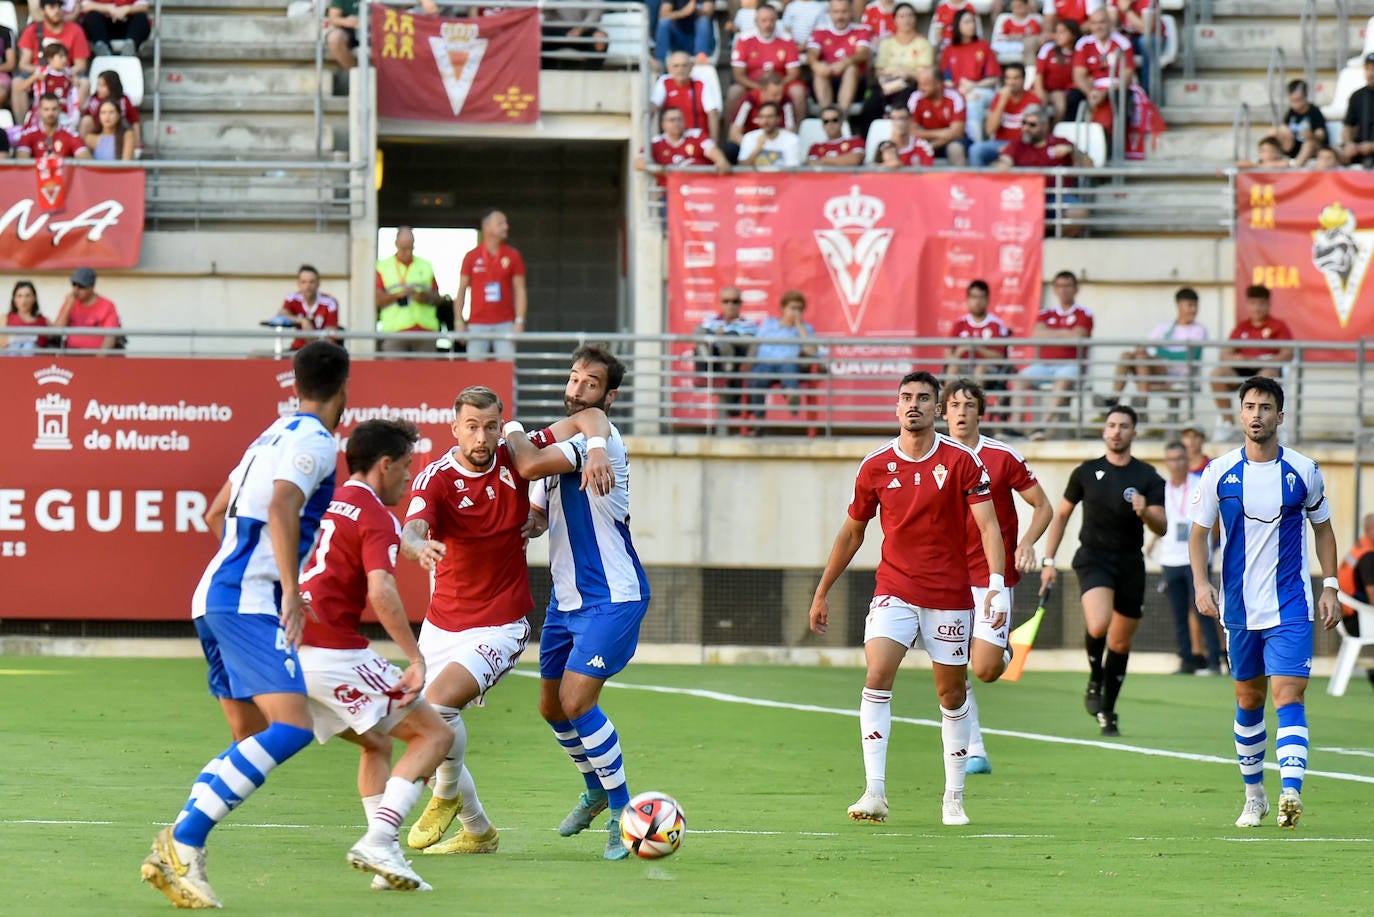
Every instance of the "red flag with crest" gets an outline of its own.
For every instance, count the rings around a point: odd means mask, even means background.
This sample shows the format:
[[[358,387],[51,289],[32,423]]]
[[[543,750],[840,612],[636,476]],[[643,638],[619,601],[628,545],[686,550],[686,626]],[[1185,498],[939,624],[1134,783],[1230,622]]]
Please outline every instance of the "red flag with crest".
[[[51,212],[60,211],[65,208],[67,189],[67,174],[62,156],[51,153],[46,153],[35,160],[35,171],[37,186],[37,204],[40,212]]]

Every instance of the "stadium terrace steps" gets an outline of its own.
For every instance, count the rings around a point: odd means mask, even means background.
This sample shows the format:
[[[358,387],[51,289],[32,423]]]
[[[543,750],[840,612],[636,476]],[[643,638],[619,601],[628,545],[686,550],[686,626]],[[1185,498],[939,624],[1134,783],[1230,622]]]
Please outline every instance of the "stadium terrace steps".
[[[315,140],[312,122],[296,113],[260,113],[248,118],[236,115],[227,117],[220,113],[201,112],[180,114],[162,119],[158,145],[160,155],[178,159],[202,158],[209,159],[234,158],[253,158],[260,154],[271,154],[275,157],[290,156],[300,159],[313,159],[315,155]],[[323,129],[323,148],[327,153],[333,150],[335,139],[333,126],[326,124]]]
[[[164,64],[162,78],[162,97],[164,106],[169,99],[194,98],[206,103],[202,110],[209,111],[238,100],[249,101],[265,101],[266,97],[314,96],[316,84],[316,74],[314,68],[263,68],[255,66],[187,65]],[[324,75],[326,81],[330,80],[330,70],[326,69]]]
[[[1213,15],[1216,20],[1258,18],[1290,19],[1296,24],[1303,6],[1302,0],[1211,0]],[[1335,19],[1337,12],[1337,0],[1317,0],[1316,8],[1319,19]],[[1347,7],[1356,7],[1350,11],[1351,19],[1367,18],[1374,13],[1365,3],[1347,3]],[[1364,9],[1363,14],[1356,11],[1360,8]]]

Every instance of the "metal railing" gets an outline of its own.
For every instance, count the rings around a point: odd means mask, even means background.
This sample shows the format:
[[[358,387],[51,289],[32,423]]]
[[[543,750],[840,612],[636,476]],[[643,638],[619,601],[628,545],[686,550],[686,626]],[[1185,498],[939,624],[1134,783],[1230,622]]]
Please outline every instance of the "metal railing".
[[[1286,109],[1287,91],[1287,75],[1285,53],[1282,47],[1276,46],[1271,50],[1266,72],[1266,91],[1270,115],[1271,126],[1277,127]],[[1315,84],[1308,82],[1309,93]]]
[[[1061,238],[1084,234],[1213,234],[1227,236],[1234,233],[1236,206],[1234,187],[1238,169],[1164,168],[1153,166],[1106,166],[1090,168],[1054,169],[1014,169],[1012,175],[1042,174],[1046,182],[1045,235]],[[651,220],[663,219],[666,196],[665,188],[652,181],[646,183],[645,214]],[[790,172],[822,172],[826,174],[894,174],[889,170],[874,166],[850,168],[803,166]],[[717,180],[714,171],[703,167],[666,169],[692,173],[706,182]],[[896,173],[914,176],[922,172],[962,171],[948,168],[921,168]],[[1162,190],[1160,182],[1173,186]]]
[[[1251,120],[1250,107],[1247,103],[1242,101],[1237,107],[1233,120],[1232,128],[1233,134],[1233,157],[1237,162],[1249,157],[1251,148]]]
[[[1118,396],[1142,413],[1141,429],[1157,436],[1175,434],[1185,422],[1213,423],[1219,415],[1218,396],[1233,410],[1238,374],[1214,378],[1219,352],[1234,343],[1223,339],[1188,343],[1190,360],[1181,361],[1131,356],[1137,349],[1157,346],[1158,342],[1135,338],[1096,338],[1077,342],[1010,337],[996,343],[1010,348],[1008,357],[951,362],[950,348],[964,339],[815,337],[816,354],[760,365],[754,350],[762,343],[798,345],[798,339],[701,335],[651,335],[533,332],[516,336],[516,411],[539,421],[561,415],[570,352],[588,342],[604,343],[629,367],[617,406],[617,421],[625,432],[639,435],[772,433],[812,436],[871,435],[892,430],[895,388],[904,373],[925,368],[943,376],[975,374],[990,392],[989,425],[1012,437],[1041,430],[1050,439],[1091,440],[1101,435],[1100,421],[1118,379],[1125,388]],[[1364,397],[1370,386],[1374,338],[1351,342],[1283,341],[1294,357],[1277,368],[1287,396],[1285,432],[1289,442],[1349,444],[1367,450],[1374,441],[1374,399]],[[123,329],[130,357],[285,357],[290,338],[341,338],[351,350],[366,354],[379,336],[373,332],[303,331],[294,327],[274,330]],[[1075,347],[1081,372],[1056,384],[1017,372],[1018,367],[1036,362],[1040,347]],[[377,354],[378,359],[463,361],[459,349],[438,350],[438,342],[453,343],[455,335],[413,332],[386,337],[435,341],[434,353]],[[503,340],[505,336],[466,334],[456,340]],[[1229,392],[1212,390],[1220,380],[1232,384]],[[1321,356],[1341,358],[1339,362],[1319,362]]]
[[[1315,90],[1317,74],[1318,28],[1317,0],[1304,0],[1299,20],[1300,29],[1303,74],[1309,93]],[[1343,61],[1338,67],[1343,66]],[[1277,113],[1275,119],[1277,124]]]
[[[1348,45],[1349,37],[1349,19],[1348,0],[1336,0],[1337,29],[1335,71],[1338,75],[1345,66],[1349,53]]]

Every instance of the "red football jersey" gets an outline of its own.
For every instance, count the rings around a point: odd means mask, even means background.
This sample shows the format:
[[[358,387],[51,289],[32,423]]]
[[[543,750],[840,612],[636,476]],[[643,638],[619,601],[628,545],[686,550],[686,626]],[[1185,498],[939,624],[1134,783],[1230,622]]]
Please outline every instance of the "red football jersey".
[[[1003,110],[994,139],[1001,141],[1009,141],[1016,140],[1021,137],[1022,123],[1022,115],[1026,108],[1043,104],[1040,98],[1033,93],[1023,92],[1020,99],[1009,101]]]
[[[1073,19],[1086,29],[1089,12],[1088,5],[1091,0],[1045,0],[1041,11],[1045,15],[1054,15],[1061,19]],[[1102,3],[1098,1],[1093,8],[1100,7]]]
[[[913,92],[909,98],[908,106],[916,126],[929,130],[937,130],[950,127],[953,123],[966,121],[966,104],[961,94],[949,86],[944,86],[940,98],[928,97],[920,91]]]
[[[26,130],[40,125],[38,100],[45,94],[52,94],[58,97],[61,102],[61,123],[75,130],[79,119],[80,111],[79,94],[75,76],[70,69],[57,70],[45,65],[37,71],[36,78],[29,90],[33,103],[23,126]]]
[[[974,450],[985,467],[990,483],[991,498],[997,515],[1005,552],[1004,582],[1008,588],[1015,586],[1021,575],[1014,563],[1015,551],[1018,539],[1018,518],[1012,493],[1026,490],[1036,483],[1036,477],[1021,455],[1004,442],[981,435],[978,443]],[[987,587],[989,579],[989,571],[980,532],[970,513],[967,523],[968,545],[968,564],[972,586]]]
[[[989,313],[979,322],[966,313],[953,322],[950,333],[952,337],[965,338],[993,339],[1011,337],[1013,332],[997,315]],[[1003,359],[1007,356],[1007,348],[1004,346],[995,348]]]
[[[85,149],[84,143],[73,134],[60,128],[51,136],[47,135],[40,125],[32,127],[24,131],[15,145],[15,150],[28,149],[35,159],[49,153],[65,158],[74,157],[79,150]]]
[[[1066,91],[1074,87],[1072,71],[1073,67],[1073,53],[1065,53],[1052,41],[1046,41],[1040,48],[1037,54],[1036,79],[1039,86],[1044,92],[1059,91]]]
[[[873,49],[873,39],[872,34],[867,27],[851,23],[844,31],[838,31],[832,25],[827,28],[818,28],[813,31],[807,46],[808,50],[815,49],[819,52],[819,60],[824,63],[832,63],[854,56],[860,48]],[[864,72],[865,65],[860,67],[860,73]]]
[[[1002,75],[1002,70],[995,53],[987,42],[981,39],[958,45],[950,44],[940,54],[940,68],[946,80],[953,86],[957,88],[962,80],[978,81]]]
[[[655,84],[651,94],[651,104],[660,110],[675,108],[683,112],[686,129],[698,129],[709,132],[710,124],[707,111],[721,112],[722,108],[719,92],[698,80],[689,80],[686,85],[681,85],[665,74]]]
[[[821,160],[835,157],[856,151],[864,151],[866,142],[861,138],[855,137],[843,137],[837,140],[820,142],[812,145],[808,152],[807,160]]]
[[[932,166],[934,162],[934,148],[923,138],[914,137],[905,147],[898,149],[898,157],[905,166]]]
[[[1248,320],[1242,322],[1230,333],[1229,340],[1254,341],[1293,340],[1291,331],[1284,321],[1270,317],[1258,327]],[[1270,347],[1241,347],[1236,349],[1240,356],[1250,358],[1271,354],[1282,348]]]
[[[739,127],[746,133],[761,128],[758,119],[758,110],[761,104],[758,90],[749,90],[738,109],[733,124]],[[796,133],[798,121],[796,112],[790,97],[777,103],[781,109],[782,119],[781,128]]]
[[[394,572],[400,544],[400,527],[394,515],[384,506],[370,487],[361,481],[349,480],[336,491],[321,522],[316,546],[300,577],[300,586],[315,616],[307,615],[302,644],[333,649],[365,649],[369,642],[359,631],[360,619],[367,604],[368,574],[374,571]]]
[[[519,620],[533,609],[522,529],[530,513],[528,482],[516,472],[504,442],[499,443],[492,465],[484,472],[473,472],[460,465],[450,452],[432,463],[414,480],[406,521],[421,519],[429,523],[431,539],[442,542],[447,550],[434,575],[434,590],[426,617],[435,625],[452,632],[475,627],[505,625]]]
[[[1093,317],[1091,311],[1075,303],[1068,311],[1061,311],[1057,306],[1044,309],[1038,313],[1036,323],[1053,329],[1084,328],[1090,336],[1093,328]],[[1073,360],[1079,358],[1079,349],[1073,346],[1061,345],[1041,345],[1034,360]]]
[[[91,50],[86,36],[81,26],[75,22],[64,22],[60,30],[55,30],[47,24],[37,21],[29,21],[18,39],[17,48],[31,51],[33,67],[41,66],[43,60],[39,45],[38,32],[40,24],[42,25],[42,48],[58,42],[68,48],[70,64],[91,59]]]
[[[1095,36],[1085,35],[1076,43],[1073,60],[1073,68],[1084,67],[1096,88],[1107,89],[1112,78],[1135,68],[1134,52],[1128,39],[1114,31],[1105,44],[1100,45]]]
[[[459,272],[470,280],[470,324],[495,324],[514,321],[515,317],[513,277],[525,277],[525,267],[520,252],[502,241],[493,255],[483,242],[466,254]]]
[[[895,4],[892,11],[883,10],[878,0],[873,1],[866,6],[861,19],[862,24],[868,28],[875,44],[884,37],[895,33]]]
[[[1030,15],[1024,22],[1018,23],[1009,16],[1002,21],[1000,31],[994,38],[1023,39],[1043,34],[1043,22],[1038,16]]]
[[[791,39],[780,36],[775,32],[774,38],[766,41],[756,33],[749,33],[736,40],[731,57],[731,68],[743,68],[748,79],[756,83],[765,72],[775,72],[782,76],[790,68],[801,66],[800,56],[796,45]]]
[[[133,105],[127,96],[121,95],[116,102],[125,121],[131,126],[140,122],[140,116],[137,107]],[[90,116],[98,121],[99,106],[105,102],[93,93],[87,100],[83,109],[83,113]]]
[[[941,0],[940,4],[936,7],[933,18],[942,24],[941,48],[953,41],[953,23],[956,16],[963,9],[974,10],[975,16],[975,22],[977,22],[976,10],[972,6],[971,0]]]
[[[711,161],[706,154],[715,147],[713,141],[698,129],[688,129],[675,145],[665,134],[658,134],[652,138],[650,148],[652,161],[659,165],[710,165]]]
[[[865,458],[857,474],[853,500],[848,510],[850,517],[864,523],[879,514],[884,537],[876,580],[875,595],[893,595],[914,606],[946,610],[972,609],[973,605],[965,546],[970,505],[991,499],[988,475],[974,452],[951,438],[939,433],[927,455],[915,458],[902,454],[895,439]]]
[[[309,319],[313,328],[317,330],[339,327],[339,304],[331,295],[320,292],[316,296],[316,301],[313,306],[306,306],[302,295],[298,292],[286,298],[283,304],[282,310],[293,316],[302,316]],[[291,345],[291,350],[298,350],[308,342],[306,338],[296,338]]]

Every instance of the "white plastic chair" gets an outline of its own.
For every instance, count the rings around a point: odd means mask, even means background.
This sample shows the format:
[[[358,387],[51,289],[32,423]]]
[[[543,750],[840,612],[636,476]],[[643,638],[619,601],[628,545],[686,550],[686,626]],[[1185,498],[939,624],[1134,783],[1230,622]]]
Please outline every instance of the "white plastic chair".
[[[703,82],[703,95],[705,99],[723,100],[719,76],[715,67],[710,64],[695,64],[691,72],[691,79]]]
[[[890,120],[883,118],[872,121],[866,136],[865,151],[865,163],[871,163],[876,161],[877,148],[884,142],[891,139],[892,127]]]
[[[315,15],[315,5],[314,0],[291,0],[286,7],[286,16],[289,18],[313,18]]]
[[[3,130],[14,127],[14,120],[11,111],[7,108],[0,108],[0,130]]]
[[[1342,121],[1346,114],[1351,96],[1366,83],[1363,72],[1362,58],[1353,58],[1338,74],[1332,101],[1321,108],[1328,121]]]
[[[13,41],[17,42],[19,34],[17,15],[14,5],[8,0],[0,0],[0,25],[9,29],[13,37]]]
[[[141,61],[137,57],[119,56],[100,56],[91,60],[88,72],[93,80],[98,78],[99,74],[106,71],[114,71],[119,75],[125,95],[136,108],[142,103],[144,92],[144,79]]]
[[[642,8],[623,12],[610,12],[603,14],[599,22],[599,27],[608,37],[606,54],[607,62],[614,65],[626,65],[638,62],[648,43],[647,26],[647,13]]]
[[[805,118],[799,123],[797,131],[799,142],[799,148],[804,161],[811,146],[825,141],[826,137],[820,118]]]
[[[1107,161],[1108,149],[1106,134],[1101,125],[1091,122],[1070,122],[1066,121],[1056,124],[1053,130],[1053,136],[1068,140],[1081,152],[1087,156],[1095,167],[1100,167]]]
[[[1159,8],[1163,11],[1180,11],[1184,9],[1185,4],[1185,0],[1160,0]]]
[[[1354,610],[1359,620],[1360,636],[1353,636],[1347,630],[1343,620],[1336,625],[1342,640],[1332,675],[1327,688],[1327,693],[1334,696],[1342,696],[1345,692],[1361,651],[1365,646],[1374,646],[1374,606],[1357,600],[1343,592],[1338,592],[1338,600],[1342,605]]]
[[[1159,66],[1161,71],[1173,63],[1177,59],[1180,49],[1178,27],[1176,17],[1161,13],[1162,37]]]
[[[1374,53],[1374,17],[1370,17],[1365,26],[1365,34],[1363,46],[1361,53],[1361,59],[1365,54]]]

